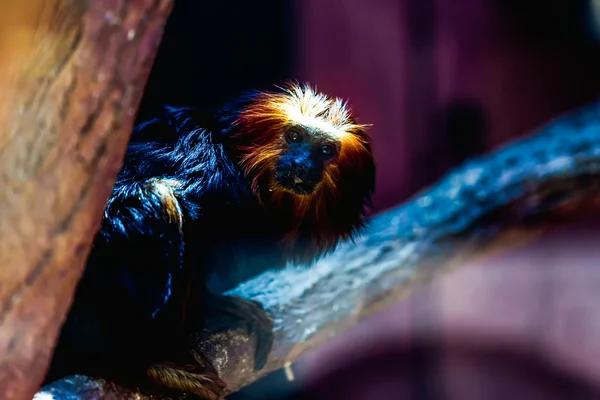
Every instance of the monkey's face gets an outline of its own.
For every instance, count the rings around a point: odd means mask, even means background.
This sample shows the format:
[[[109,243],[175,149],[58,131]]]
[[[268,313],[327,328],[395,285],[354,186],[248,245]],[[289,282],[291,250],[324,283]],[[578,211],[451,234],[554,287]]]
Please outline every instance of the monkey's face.
[[[243,171],[249,179],[252,190],[261,201],[267,199],[271,206],[279,201],[293,206],[297,215],[311,215],[317,220],[327,220],[340,231],[348,231],[350,227],[361,223],[364,207],[369,201],[374,189],[375,165],[365,125],[357,124],[345,102],[339,98],[332,98],[306,85],[292,84],[278,92],[258,92],[241,102],[240,110],[232,124],[234,131],[232,148],[238,154]]]
[[[315,191],[323,179],[323,174],[326,167],[334,161],[339,151],[340,143],[336,139],[317,129],[309,127],[293,126],[283,132],[284,150],[275,165],[274,178],[276,185],[298,195],[310,195]]]

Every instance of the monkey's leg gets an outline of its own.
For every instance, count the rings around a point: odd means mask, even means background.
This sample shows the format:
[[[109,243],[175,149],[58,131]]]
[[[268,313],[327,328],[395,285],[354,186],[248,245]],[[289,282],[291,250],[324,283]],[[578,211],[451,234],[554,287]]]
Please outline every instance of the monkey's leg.
[[[172,191],[157,181],[117,183],[107,204],[101,227],[89,256],[85,270],[76,290],[72,306],[61,332],[48,376],[49,381],[71,373],[84,373],[134,382],[143,377],[146,367],[157,358],[164,358],[169,352],[168,345],[177,341],[170,340],[176,327],[169,323],[170,314],[163,311],[173,298],[174,283],[179,277],[182,264],[183,240],[181,230],[182,218]]]

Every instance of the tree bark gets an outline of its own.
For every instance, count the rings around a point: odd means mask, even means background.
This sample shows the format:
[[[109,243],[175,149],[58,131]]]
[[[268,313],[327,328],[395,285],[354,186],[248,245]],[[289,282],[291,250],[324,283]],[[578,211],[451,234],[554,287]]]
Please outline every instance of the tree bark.
[[[6,0],[0,6],[0,185],[0,378],[0,398],[9,400],[32,399],[42,381],[60,328],[63,322],[109,194],[121,164],[138,105],[171,5],[171,0]]]
[[[257,373],[246,366],[253,365],[254,339],[239,331],[216,333],[210,331],[210,320],[206,330],[191,338],[191,347],[206,355],[213,363],[231,393],[294,360],[307,351],[342,333],[365,317],[404,298],[416,289],[442,273],[476,258],[491,257],[523,245],[546,230],[600,208],[600,102],[558,119],[534,134],[486,156],[466,163],[408,202],[372,218],[366,233],[353,244],[346,244],[311,267],[269,271],[239,286],[230,293],[261,302],[275,320],[275,342],[266,367]],[[40,394],[54,393],[54,399],[128,398],[129,392],[109,382],[82,376],[72,376],[49,385]]]

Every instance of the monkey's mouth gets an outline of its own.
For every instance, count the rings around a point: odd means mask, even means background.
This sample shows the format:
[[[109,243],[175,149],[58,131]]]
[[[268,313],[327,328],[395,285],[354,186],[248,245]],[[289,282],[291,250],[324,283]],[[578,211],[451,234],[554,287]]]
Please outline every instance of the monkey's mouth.
[[[297,176],[293,175],[288,175],[286,176],[276,176],[276,183],[283,188],[295,194],[300,195],[308,195],[312,194],[315,190],[316,184],[307,181]]]

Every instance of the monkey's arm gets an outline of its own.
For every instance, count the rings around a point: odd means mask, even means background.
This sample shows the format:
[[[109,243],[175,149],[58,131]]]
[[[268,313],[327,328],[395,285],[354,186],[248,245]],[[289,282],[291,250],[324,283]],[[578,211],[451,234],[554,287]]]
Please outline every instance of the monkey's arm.
[[[141,313],[154,317],[161,311],[174,293],[174,286],[179,278],[182,270],[184,241],[182,229],[184,216],[181,201],[178,197],[177,190],[178,181],[152,178],[143,182],[117,183],[106,208],[104,221],[98,238],[95,245],[102,248],[91,253],[92,271],[100,271],[107,267],[109,261],[118,265],[118,272],[123,273],[128,292]]]

